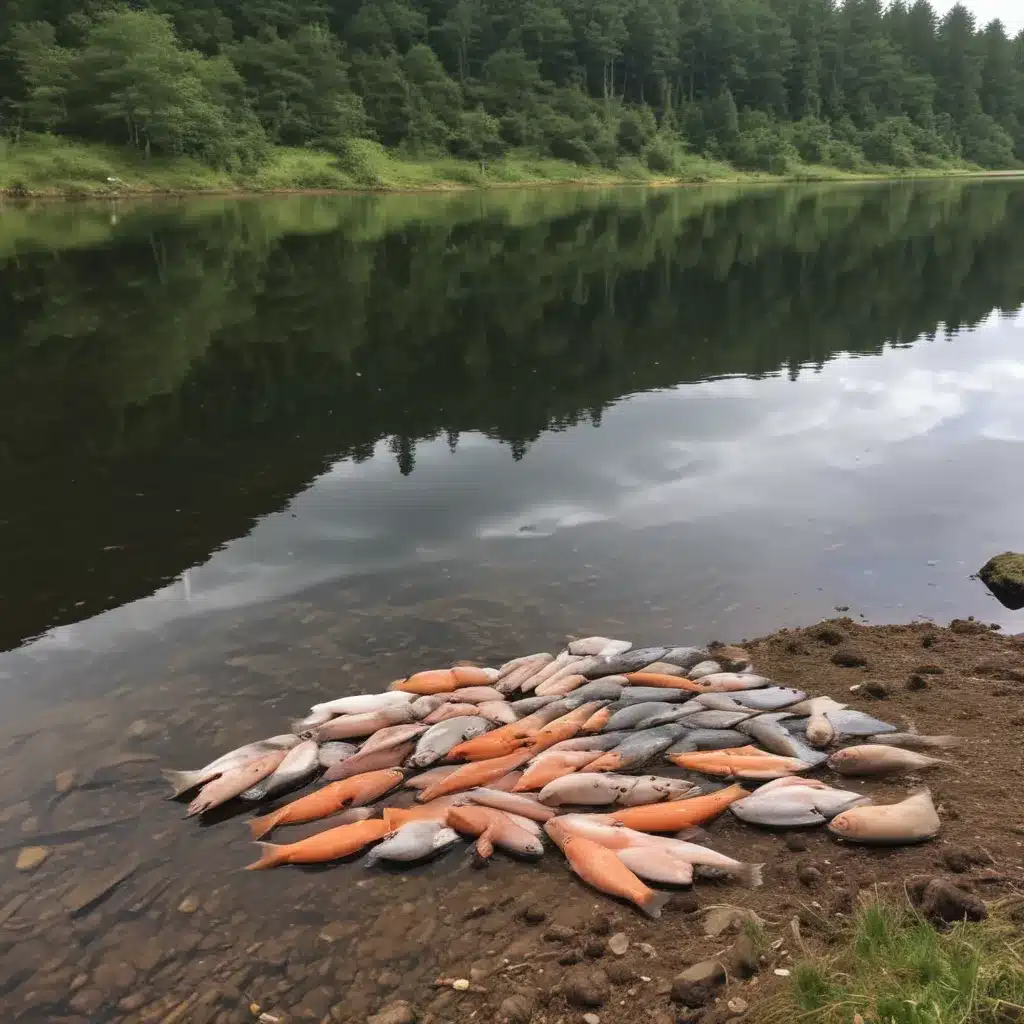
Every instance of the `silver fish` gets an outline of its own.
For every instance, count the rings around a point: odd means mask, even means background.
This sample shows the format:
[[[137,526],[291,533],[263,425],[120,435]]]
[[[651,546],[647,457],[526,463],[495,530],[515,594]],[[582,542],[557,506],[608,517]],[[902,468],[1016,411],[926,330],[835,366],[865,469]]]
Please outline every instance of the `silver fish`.
[[[749,742],[749,737],[733,730],[717,729],[694,729],[667,750],[667,754],[685,753],[694,752],[700,750],[711,750],[742,746]]]
[[[616,711],[609,719],[603,731],[614,731],[624,729],[634,729],[645,719],[661,712],[678,710],[678,706],[667,702],[655,701],[657,702],[642,702],[630,704]]]
[[[414,820],[403,825],[387,836],[366,855],[365,865],[372,866],[381,860],[404,862],[418,861],[437,854],[457,842],[460,838],[454,830],[446,827],[443,822],[432,820]]]
[[[535,696],[514,701],[513,706],[520,717],[525,717],[554,702],[560,699],[557,695],[548,695],[539,697]],[[580,691],[576,691],[570,696],[575,699]],[[562,698],[567,701],[571,698]]]
[[[881,805],[872,804],[860,805],[836,816],[829,824],[829,831],[843,839],[856,842],[887,845],[922,842],[935,836],[941,827],[941,823],[928,790],[924,789],[895,804]]]
[[[381,710],[386,707],[391,707],[411,702],[416,695],[399,691],[386,691],[378,693],[349,696],[313,705],[311,709],[313,713],[322,712],[328,712],[333,715],[369,713]]]
[[[896,732],[896,726],[877,719],[863,712],[849,709],[838,709],[825,712],[825,717],[835,730],[835,739],[857,738]],[[809,719],[799,718],[787,723],[786,727],[790,732],[798,734],[806,733]]]
[[[826,760],[827,754],[811,747],[792,734],[780,723],[789,716],[786,712],[755,716],[737,725],[736,730],[755,739],[766,750],[781,756],[797,758],[813,766],[820,764]]]
[[[318,760],[321,767],[328,768],[339,762],[355,754],[358,750],[358,745],[341,741],[331,741],[321,745],[318,749]]]
[[[308,739],[291,749],[273,773],[239,795],[241,799],[249,801],[259,801],[298,786],[313,776],[319,767],[318,746],[314,740]]]
[[[455,696],[455,692],[442,694],[420,696],[410,703],[410,709],[415,720],[421,721],[450,701]]]
[[[630,735],[617,746],[599,758],[616,758],[615,770],[623,771],[646,763],[680,739],[688,731],[683,725],[669,724]],[[591,764],[590,770],[595,770]]]
[[[432,726],[419,737],[415,751],[407,762],[407,768],[424,768],[432,765],[447,755],[450,750],[459,743],[487,732],[494,724],[487,719],[479,716],[464,716],[445,720]]]
[[[552,781],[541,789],[539,799],[550,806],[570,805],[613,806],[625,807],[686,798],[700,792],[700,787],[688,780],[655,776],[634,776],[611,773],[577,772]]]
[[[732,693],[732,699],[737,703],[751,709],[759,711],[776,711],[790,706],[806,699],[806,693],[800,690],[786,687],[773,686],[764,688],[740,691]]]
[[[700,693],[690,701],[687,706],[691,714],[703,709],[725,711],[743,711],[748,710],[732,694],[721,692]]]
[[[683,720],[690,728],[725,729],[730,729],[735,727],[751,718],[752,712],[748,710],[734,711],[712,710],[703,710],[685,716]]]
[[[510,703],[503,701],[488,701],[476,705],[478,715],[496,724],[505,725],[517,721],[520,716],[516,709]]]
[[[628,730],[620,730],[620,731],[583,735],[561,741],[552,745],[548,750],[552,751],[561,750],[586,750],[603,751],[610,750],[634,733]]]
[[[597,655],[608,657],[623,653],[631,648],[631,641],[617,640],[599,636],[593,636],[571,641],[567,648],[571,654],[578,656],[592,656]]]
[[[916,752],[896,747],[879,744],[864,744],[837,751],[828,759],[829,767],[843,775],[875,776],[918,771],[949,762]]]
[[[665,647],[652,647],[627,651],[609,658],[601,658],[599,664],[589,666],[583,673],[590,679],[595,679],[610,675],[626,674],[639,671],[652,663],[663,659],[670,649]]]
[[[594,700],[618,700],[624,688],[628,686],[628,681],[623,677],[613,676],[582,685],[563,698],[567,707],[572,709]],[[516,702],[517,709],[524,702]]]
[[[779,827],[792,827],[821,825],[850,808],[871,801],[864,793],[828,788],[821,789],[802,786],[794,786],[763,792],[759,791],[730,805],[730,810],[741,820],[757,825]]]
[[[694,681],[698,680],[706,676],[719,673],[723,671],[722,667],[717,661],[711,660],[705,660],[694,666],[689,672],[688,678]]]
[[[360,753],[365,755],[377,750],[386,749],[401,745],[415,739],[427,731],[429,727],[425,725],[416,723],[399,724],[380,729],[367,738],[360,748]]]
[[[692,695],[684,691],[667,688],[644,686],[629,686],[623,688],[617,704],[636,703],[646,701],[682,702],[688,700]]]
[[[399,745],[381,748],[367,752],[361,751],[343,761],[338,762],[328,769],[322,778],[326,781],[334,781],[347,778],[362,773],[400,766],[414,752],[415,744],[410,741]]]
[[[234,768],[238,767],[275,750],[289,750],[302,742],[304,737],[292,734],[282,734],[266,739],[246,744],[224,754],[198,770],[177,770],[163,769],[162,774],[173,788],[172,798],[179,796]]]
[[[701,647],[682,646],[668,649],[658,660],[677,666],[688,672],[695,666],[709,657],[708,649]]]
[[[514,815],[518,818],[525,818],[540,822],[545,822],[555,815],[554,811],[540,802],[534,794],[515,793],[485,788],[477,788],[466,793],[470,802],[504,811]]]

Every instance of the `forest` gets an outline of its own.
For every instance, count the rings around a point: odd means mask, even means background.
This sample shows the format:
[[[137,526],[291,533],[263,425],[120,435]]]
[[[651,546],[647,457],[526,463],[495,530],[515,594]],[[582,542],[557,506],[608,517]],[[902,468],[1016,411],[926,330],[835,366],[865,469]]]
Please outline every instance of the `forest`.
[[[146,155],[191,156],[211,167],[248,171],[262,164],[276,145],[326,151],[357,181],[373,145],[395,153],[456,156],[483,166],[515,150],[593,167],[641,166],[648,173],[673,175],[688,154],[710,157],[742,169],[784,174],[805,163],[853,171],[874,167],[1019,166],[1024,160],[1024,31],[1012,39],[998,20],[982,26],[962,4],[940,17],[926,0],[749,0],[227,0],[5,0],[0,7],[0,129],[9,147],[37,134],[116,144]]]

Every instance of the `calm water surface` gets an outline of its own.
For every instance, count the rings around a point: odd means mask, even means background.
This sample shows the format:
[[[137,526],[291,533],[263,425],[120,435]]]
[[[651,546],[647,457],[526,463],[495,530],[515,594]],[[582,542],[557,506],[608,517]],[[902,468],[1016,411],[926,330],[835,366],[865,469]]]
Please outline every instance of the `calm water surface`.
[[[491,661],[560,645],[566,633],[607,632],[653,643],[737,639],[826,616],[839,606],[872,622],[975,615],[1020,631],[1024,613],[1003,610],[970,575],[993,553],[1021,545],[1024,442],[1024,183],[951,183],[841,187],[195,201],[149,205],[4,207],[0,211],[0,586],[0,814],[6,862],[0,869],[0,994],[27,1019],[156,1019],[191,992],[196,949],[216,959],[217,990],[251,992],[243,952],[270,920],[300,948],[310,927],[391,906],[372,876],[333,911],[308,909],[317,876],[278,871],[273,894],[237,869],[250,855],[238,822],[204,830],[182,824],[143,755],[182,767],[279,728],[318,696],[375,688],[405,672],[467,656]],[[293,1005],[318,984],[271,948],[259,969],[273,996]],[[73,886],[102,883],[112,865],[134,872],[94,906],[71,913]],[[32,874],[11,870],[16,849],[32,842],[52,847],[48,860]],[[403,881],[408,888],[455,884],[438,868]],[[234,1020],[224,998],[186,1018]],[[150,949],[119,974],[109,965],[128,948]],[[75,770],[71,792],[54,794],[55,773]],[[189,895],[201,904],[195,916],[176,909]]]

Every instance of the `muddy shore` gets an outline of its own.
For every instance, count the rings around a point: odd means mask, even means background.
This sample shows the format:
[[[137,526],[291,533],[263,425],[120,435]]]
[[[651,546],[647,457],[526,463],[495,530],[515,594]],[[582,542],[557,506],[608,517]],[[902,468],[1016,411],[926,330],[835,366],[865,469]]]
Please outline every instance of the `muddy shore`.
[[[943,629],[925,623],[872,627],[837,618],[805,629],[784,630],[746,644],[759,668],[780,683],[835,697],[903,728],[960,735],[965,744],[926,777],[863,783],[864,791],[895,799],[927,780],[944,823],[938,840],[916,847],[878,850],[841,845],[821,829],[784,833],[761,832],[725,816],[707,828],[716,850],[765,865],[765,886],[753,891],[706,879],[674,897],[661,920],[653,922],[583,886],[553,851],[535,865],[498,857],[486,870],[476,870],[462,846],[429,867],[369,871],[357,861],[316,870],[281,869],[270,875],[242,873],[252,851],[240,820],[223,820],[201,828],[181,822],[181,807],[165,800],[157,768],[233,738],[239,690],[229,699],[197,673],[185,698],[180,671],[173,689],[154,684],[142,713],[136,696],[77,703],[73,718],[59,707],[3,728],[8,767],[0,787],[3,863],[0,873],[0,999],[10,1020],[69,1023],[174,1021],[198,1024],[254,1021],[264,1012],[280,1021],[363,1022],[385,1009],[381,1022],[567,1022],[595,1013],[603,1022],[712,1023],[750,1016],[802,951],[825,946],[864,892],[898,892],[913,875],[949,876],[988,901],[1023,883],[1024,799],[1017,786],[1024,759],[1019,737],[1024,720],[1024,637],[1009,637],[969,619]],[[709,936],[708,911],[724,906],[745,908],[760,916],[768,942],[764,956],[737,972],[736,925]],[[707,1006],[690,1010],[678,1001],[680,971],[713,957],[729,966],[729,981],[711,992]],[[270,726],[296,706],[295,688],[286,701],[263,701],[251,715]],[[38,865],[18,871],[15,860],[33,846],[46,851]],[[277,661],[244,656],[246,671],[276,672]],[[466,979],[469,991],[436,986],[437,979]]]

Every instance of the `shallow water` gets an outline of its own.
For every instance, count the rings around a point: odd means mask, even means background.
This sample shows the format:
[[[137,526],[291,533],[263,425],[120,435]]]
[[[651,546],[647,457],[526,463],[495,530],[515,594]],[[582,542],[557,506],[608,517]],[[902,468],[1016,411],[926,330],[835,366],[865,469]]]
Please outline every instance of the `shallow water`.
[[[243,741],[276,732],[318,697],[381,688],[393,677],[467,656],[487,662],[561,645],[567,633],[602,632],[651,643],[737,640],[846,609],[866,622],[975,615],[1019,632],[1024,613],[1004,610],[972,575],[991,554],[1019,545],[1024,484],[1024,185],[948,183],[867,186],[196,201],[104,206],[3,207],[0,222],[0,606],[3,865],[0,869],[0,996],[24,1019],[155,1020],[207,983],[216,996],[182,1010],[184,1020],[226,1019],[250,997],[292,1007],[324,982],[343,987],[355,921],[378,921],[359,947],[360,971],[387,964],[411,985],[431,972],[423,909],[531,871],[502,863],[483,883],[456,855],[413,873],[238,871],[253,855],[238,820],[200,829],[164,800],[156,765],[191,766]],[[97,905],[71,915],[65,902],[73,886],[134,865],[135,871]],[[17,849],[38,842],[52,851],[33,873],[12,871]],[[373,982],[345,997],[373,1004],[389,986]],[[54,775],[75,770],[71,791],[54,793]]]

